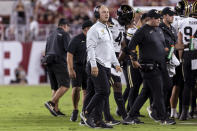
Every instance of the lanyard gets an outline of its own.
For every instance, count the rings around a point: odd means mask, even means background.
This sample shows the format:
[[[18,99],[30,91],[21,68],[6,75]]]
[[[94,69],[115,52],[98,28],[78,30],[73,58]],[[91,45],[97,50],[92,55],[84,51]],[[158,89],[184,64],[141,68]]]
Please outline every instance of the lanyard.
[[[106,29],[108,32],[110,39],[111,41],[111,38],[109,30],[106,25]]]

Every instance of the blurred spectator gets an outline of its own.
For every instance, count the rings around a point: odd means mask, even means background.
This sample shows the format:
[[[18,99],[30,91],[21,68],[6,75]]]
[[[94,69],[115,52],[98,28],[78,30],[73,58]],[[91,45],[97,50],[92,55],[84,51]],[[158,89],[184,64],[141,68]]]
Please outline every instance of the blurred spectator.
[[[21,1],[23,0],[18,0],[15,4],[13,8],[13,16],[11,17],[14,17],[14,21],[16,21],[12,23],[21,24],[26,24],[26,15],[25,6],[23,2]]]
[[[181,1],[179,0],[134,0],[134,6],[175,6],[177,2]],[[190,3],[192,3],[196,0],[186,0]]]
[[[170,0],[134,0],[134,6],[170,6],[171,5],[172,7],[172,2],[171,4]]]
[[[30,40],[35,40],[37,38],[39,31],[39,25],[37,21],[35,20],[33,16],[31,16],[30,19],[30,23],[29,27],[30,29],[29,30],[30,34],[29,37],[30,35]]]
[[[26,73],[22,65],[19,65],[15,70],[15,78],[16,76],[15,80],[11,80],[10,83],[13,84],[27,84]]]
[[[19,41],[23,41],[23,43],[26,39],[26,27],[28,23],[29,19],[29,15],[30,15],[32,11],[31,12],[32,8],[30,6],[29,8],[27,4],[24,4],[23,0],[18,0],[14,3],[13,7],[13,11],[11,15],[11,19],[10,24],[13,25],[14,25],[15,29],[15,40]],[[6,33],[10,33],[12,32],[8,32]],[[9,29],[8,31],[10,31]],[[9,37],[8,39],[10,39]]]
[[[60,6],[60,4],[59,0],[51,0],[49,1],[48,10],[55,12],[57,12],[57,11]]]
[[[5,33],[5,40],[10,40],[8,41],[15,40],[15,36],[16,32],[15,25],[11,24],[11,26],[10,24],[8,28],[6,28]]]

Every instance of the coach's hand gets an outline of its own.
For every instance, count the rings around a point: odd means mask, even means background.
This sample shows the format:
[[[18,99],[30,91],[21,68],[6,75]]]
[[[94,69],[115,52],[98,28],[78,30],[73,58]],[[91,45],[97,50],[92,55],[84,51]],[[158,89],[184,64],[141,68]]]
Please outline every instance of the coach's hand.
[[[76,73],[74,69],[70,69],[68,70],[69,72],[69,77],[72,79],[76,78]]]
[[[138,61],[132,61],[132,64],[134,68],[141,68],[141,66]]]
[[[91,71],[92,76],[97,77],[98,75],[98,68],[97,67],[93,67],[92,66]]]
[[[122,72],[122,70],[120,66],[116,66],[115,69],[116,67],[116,72]]]

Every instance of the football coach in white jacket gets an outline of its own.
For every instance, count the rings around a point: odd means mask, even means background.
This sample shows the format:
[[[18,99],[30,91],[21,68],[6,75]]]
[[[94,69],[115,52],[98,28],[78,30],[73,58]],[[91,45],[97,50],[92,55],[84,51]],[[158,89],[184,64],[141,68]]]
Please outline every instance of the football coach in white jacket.
[[[89,30],[87,34],[87,44],[86,42],[87,50],[87,65],[88,81],[87,92],[82,113],[80,114],[86,125],[90,127],[94,128],[95,126],[103,128],[112,128],[112,127],[104,123],[102,119],[103,104],[105,99],[108,99],[110,92],[110,85],[109,81],[110,75],[111,74],[110,69],[112,65],[114,66],[117,72],[121,71],[120,65],[115,55],[115,54],[112,35],[108,27],[107,23],[109,19],[109,11],[107,7],[103,5],[101,5],[96,7],[95,6],[94,13],[95,16],[98,20]],[[91,116],[90,115],[92,112],[94,108],[94,124]]]

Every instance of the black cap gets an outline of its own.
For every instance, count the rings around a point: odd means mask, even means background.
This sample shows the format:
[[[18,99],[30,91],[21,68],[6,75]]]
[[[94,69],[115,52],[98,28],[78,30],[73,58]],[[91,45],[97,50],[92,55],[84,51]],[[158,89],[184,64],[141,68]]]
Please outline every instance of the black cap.
[[[84,21],[82,25],[82,29],[85,29],[87,27],[91,27],[93,24],[93,22],[89,20],[85,20],[87,21]]]
[[[164,15],[168,14],[168,15],[172,16],[176,13],[169,7],[165,7],[162,11],[161,14]]]
[[[156,18],[157,19],[161,17],[161,15],[158,10],[154,9],[150,9],[152,10],[148,11],[147,16],[151,18]]]
[[[69,23],[65,18],[61,18],[58,23],[58,26],[67,25],[69,25]]]

